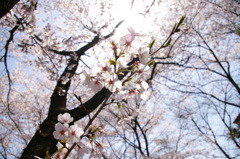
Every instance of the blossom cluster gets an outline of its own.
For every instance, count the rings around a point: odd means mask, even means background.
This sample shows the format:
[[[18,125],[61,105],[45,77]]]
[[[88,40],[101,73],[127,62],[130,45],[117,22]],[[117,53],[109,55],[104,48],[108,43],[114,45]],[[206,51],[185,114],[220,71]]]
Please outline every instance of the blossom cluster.
[[[97,133],[101,132],[100,128],[89,131],[88,134],[84,135],[84,131],[83,130],[80,126],[79,122],[75,122],[72,126],[68,125],[73,122],[73,117],[71,117],[69,113],[65,113],[63,114],[59,114],[58,117],[58,121],[59,121],[55,126],[55,130],[53,133],[54,138],[58,140],[57,146],[58,150],[51,158],[57,159],[61,159],[65,157],[66,154],[70,151],[72,151],[71,148],[74,144],[76,144],[75,148],[76,152],[75,156],[81,157],[86,154],[88,154],[90,158],[94,157],[95,158],[100,158],[102,155],[104,146],[101,144],[93,140],[93,136],[96,136],[96,132]]]
[[[150,94],[148,91],[148,84],[143,79],[143,73],[149,70],[150,56],[149,52],[143,48],[136,49],[135,44],[137,41],[136,39],[139,35],[132,28],[128,28],[129,34],[121,37],[119,43],[111,42],[112,46],[113,54],[110,58],[109,56],[106,63],[99,63],[90,71],[83,71],[80,77],[84,84],[88,85],[92,90],[96,92],[105,87],[114,94],[120,96],[120,98],[129,99],[134,98],[138,100],[144,100],[148,98]],[[53,156],[56,158],[63,158],[71,149],[72,145],[76,144],[77,150],[77,156],[81,157],[86,154],[89,154],[89,157],[101,158],[103,151],[104,146],[96,141],[96,135],[101,132],[101,127],[95,127],[89,128],[87,133],[83,131],[79,124],[75,122],[73,125],[68,125],[73,122],[73,118],[67,113],[58,115],[58,122],[55,126],[55,130],[53,133],[54,138],[59,141],[57,144],[58,152]],[[117,124],[120,126],[124,126],[130,124],[137,112],[136,112],[131,115],[127,115],[120,119]],[[126,61],[133,60],[133,58],[138,60],[134,60],[131,64],[127,64]]]
[[[149,85],[143,80],[141,78],[142,73],[147,71],[149,69],[150,55],[148,50],[142,48],[136,49],[135,44],[137,41],[136,39],[139,35],[132,28],[128,28],[129,34],[126,35],[120,38],[120,40],[118,44],[111,42],[112,46],[113,54],[110,58],[109,56],[106,63],[99,63],[90,71],[83,71],[80,77],[84,84],[88,85],[92,90],[96,92],[105,87],[110,91],[116,94],[121,95],[125,95],[130,98],[135,97],[138,99],[147,99],[150,94],[147,90]],[[127,65],[126,61],[131,60],[138,57],[138,61],[135,61],[131,66]],[[123,75],[126,72],[130,72],[127,77],[120,80],[119,76]]]

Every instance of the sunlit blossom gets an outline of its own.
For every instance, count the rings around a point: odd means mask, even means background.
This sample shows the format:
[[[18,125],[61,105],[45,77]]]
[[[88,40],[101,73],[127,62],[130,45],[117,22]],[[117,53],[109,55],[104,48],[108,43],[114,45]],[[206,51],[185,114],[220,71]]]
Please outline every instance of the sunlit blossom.
[[[150,92],[146,90],[142,90],[144,91],[139,91],[138,96],[137,94],[137,99],[140,100],[140,99],[145,100],[147,100],[149,98],[150,94]]]
[[[132,39],[133,39],[131,35],[128,35],[121,37],[119,44],[120,42],[120,49],[125,53],[129,53],[130,51],[133,47],[132,42],[133,42]]]
[[[136,82],[136,88],[139,90],[147,90],[149,86],[147,82],[143,81],[139,81],[141,80],[137,81]]]
[[[83,84],[85,84],[89,85],[91,78],[90,74],[86,71],[84,70],[80,76],[80,78],[83,82]]]
[[[138,53],[139,61],[143,64],[147,64],[148,63],[150,59],[150,55],[148,51],[143,51],[140,49]]]
[[[62,123],[67,123],[67,124],[73,121],[73,119],[69,113],[65,113],[63,114],[59,114],[58,117],[58,121]]]
[[[120,49],[125,53],[129,53],[131,49],[135,48],[133,46],[133,41],[134,41],[137,34],[136,33],[133,28],[129,27],[128,30],[130,33],[131,34],[128,34],[120,38],[120,43],[119,41],[120,47]]]
[[[132,116],[127,116],[125,117],[120,119],[117,123],[117,125],[123,127],[124,128],[129,124],[130,124],[133,118]]]
[[[61,148],[63,149],[59,149],[59,152],[53,157],[56,159],[61,159],[65,156],[68,151],[66,148]]]
[[[102,73],[105,74],[113,71],[113,67],[108,63],[102,63],[104,62],[97,64],[98,65],[93,68],[93,73],[96,74]]]
[[[102,144],[98,143],[96,143],[96,147],[93,149],[92,153],[91,153],[89,158],[99,158],[100,159],[102,156],[103,152],[103,148],[104,148]]]
[[[130,26],[129,28],[128,26],[128,30],[132,38],[132,40],[134,40],[136,36],[140,35],[134,31],[136,30],[132,29],[134,28]]]
[[[111,92],[115,92],[118,88],[120,90],[122,87],[122,82],[119,80],[118,79],[116,74],[111,74],[113,75],[109,74],[108,78],[107,76],[105,82],[105,87],[111,91]]]
[[[96,77],[95,78],[91,78],[89,85],[92,90],[96,92],[102,89],[103,88],[102,81],[100,78]]]
[[[77,152],[78,156],[83,156],[84,154],[88,154],[90,150],[90,147],[87,147],[86,144],[82,143],[84,142],[79,142],[77,143],[78,151]]]
[[[60,140],[66,140],[68,136],[68,126],[69,128],[68,124],[64,123],[66,124],[57,123],[55,126],[55,131],[53,133],[54,138]]]
[[[75,124],[71,126],[70,125],[69,132],[69,136],[71,141],[76,142],[80,140],[80,137],[84,132],[82,128],[79,128],[77,124],[75,126]]]

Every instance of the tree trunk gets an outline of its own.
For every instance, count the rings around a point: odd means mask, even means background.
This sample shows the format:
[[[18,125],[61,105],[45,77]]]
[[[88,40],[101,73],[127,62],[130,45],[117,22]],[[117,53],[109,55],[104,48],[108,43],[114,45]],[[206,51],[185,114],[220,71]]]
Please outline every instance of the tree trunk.
[[[11,10],[14,6],[16,4],[20,1],[18,0],[0,0],[0,19]]]

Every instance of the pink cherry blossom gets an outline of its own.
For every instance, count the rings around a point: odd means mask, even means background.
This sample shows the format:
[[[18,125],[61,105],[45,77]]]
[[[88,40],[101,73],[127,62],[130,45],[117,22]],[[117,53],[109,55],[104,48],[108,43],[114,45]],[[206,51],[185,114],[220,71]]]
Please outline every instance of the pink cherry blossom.
[[[98,143],[96,143],[96,146],[93,150],[89,158],[99,158],[100,159],[102,157],[103,151],[104,146],[102,144]]]
[[[55,131],[53,133],[54,138],[60,140],[66,140],[68,136],[68,126],[69,128],[68,124],[64,123],[66,124],[57,123],[55,126]]]
[[[70,140],[74,142],[78,142],[80,139],[80,137],[84,132],[82,128],[79,128],[77,124],[70,126],[69,130],[69,134]]]
[[[140,49],[138,53],[139,60],[143,65],[144,63],[144,65],[148,63],[150,59],[150,55],[148,51],[142,51],[142,49]]]
[[[94,78],[91,78],[89,85],[92,90],[96,92],[103,88],[102,81],[101,79],[96,77],[97,78],[92,77]]]
[[[118,79],[116,74],[112,74],[111,76],[110,73],[108,77],[105,78],[107,78],[105,82],[105,87],[111,91],[111,92],[115,92],[118,88],[120,90],[122,87],[122,82],[119,80]]]
[[[82,142],[78,142],[77,144],[78,150],[77,154],[78,152],[78,156],[80,156],[80,157],[84,155],[84,154],[88,154],[90,150],[90,147],[86,146],[87,145]]]
[[[127,116],[122,118],[117,122],[117,126],[123,128],[123,129],[127,128],[130,123],[131,125],[131,122],[134,118],[131,116]]]
[[[133,37],[129,34],[127,35],[126,35],[122,37],[121,38],[119,44],[120,42],[120,48],[123,52],[128,53],[130,52],[131,48],[133,48],[132,41],[133,43]]]
[[[123,52],[127,53],[131,52],[129,51],[134,48],[133,46],[133,42],[135,39],[136,35],[137,35],[133,29],[134,28],[129,27],[128,30],[130,33],[131,34],[128,34],[120,38],[120,43],[119,41],[120,47],[120,48]]]
[[[73,119],[69,113],[65,113],[63,114],[59,114],[58,117],[58,121],[62,123],[67,123],[67,124],[73,121]]]
[[[147,82],[143,81],[139,81],[141,80],[137,81],[136,82],[136,88],[139,90],[147,90],[149,86]]]
[[[136,36],[139,36],[139,34],[135,32],[135,30],[130,26],[129,28],[128,26],[128,30],[132,38],[132,42],[134,40]]]
[[[137,73],[140,74],[141,74],[148,71],[150,68],[149,66],[141,63],[138,63],[137,68]]]
[[[65,156],[68,151],[66,148],[61,148],[63,149],[60,149],[58,153],[53,157],[56,159],[61,159]]]
[[[101,76],[105,77],[105,75],[111,73],[109,72],[113,72],[113,66],[108,63],[99,63],[98,65],[93,68],[93,74],[98,75],[103,75]]]
[[[149,98],[150,94],[150,92],[146,90],[140,90],[137,96],[137,99],[140,100],[140,99],[143,100],[147,100]]]
[[[83,82],[83,84],[89,85],[91,78],[91,77],[88,72],[84,70],[80,76],[80,78]]]

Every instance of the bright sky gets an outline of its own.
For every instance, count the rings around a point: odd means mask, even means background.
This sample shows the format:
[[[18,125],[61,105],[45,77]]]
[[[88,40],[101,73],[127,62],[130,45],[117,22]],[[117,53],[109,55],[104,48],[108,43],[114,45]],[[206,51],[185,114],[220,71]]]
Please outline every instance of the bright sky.
[[[145,11],[141,9],[144,7],[140,5],[142,4],[141,3],[134,2],[132,9],[130,4],[129,1],[124,0],[118,1],[120,0],[116,0],[114,3],[114,5],[111,11],[111,14],[119,20],[119,21],[124,20],[124,23],[122,24],[122,28],[126,29],[128,26],[132,26],[138,33],[138,31],[145,32],[152,29],[152,27],[151,23],[153,22],[152,19],[148,18],[143,18],[145,17],[141,14],[138,13]]]

